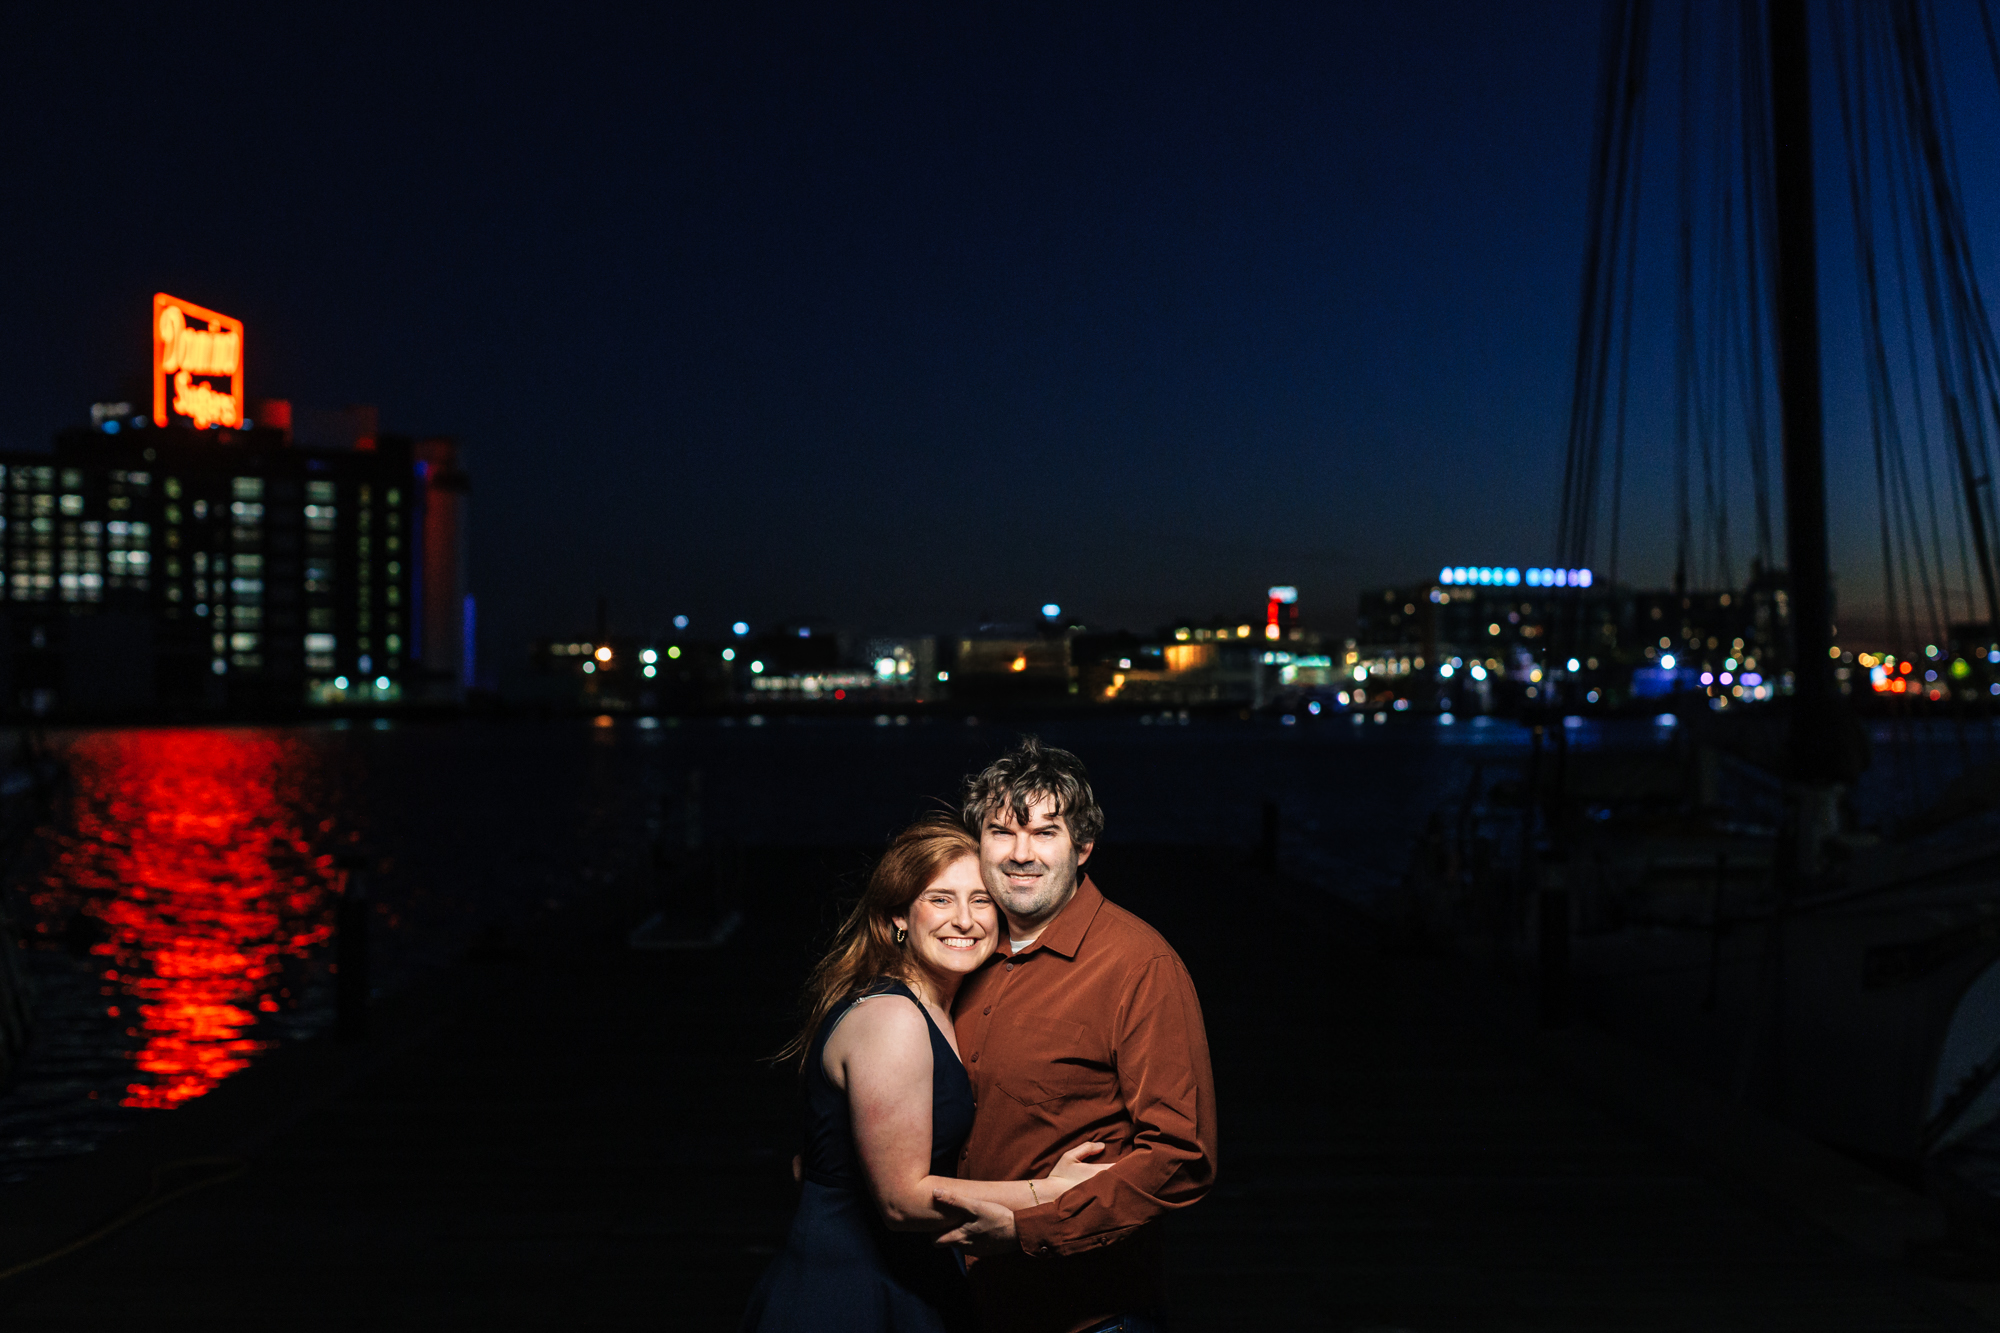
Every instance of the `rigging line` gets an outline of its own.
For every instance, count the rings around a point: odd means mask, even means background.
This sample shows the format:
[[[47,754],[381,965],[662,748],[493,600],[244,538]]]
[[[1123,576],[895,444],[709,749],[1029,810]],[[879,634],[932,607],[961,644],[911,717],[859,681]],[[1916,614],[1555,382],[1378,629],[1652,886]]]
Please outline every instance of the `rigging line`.
[[[1927,63],[1920,16],[1908,1],[1897,6],[1897,31],[1913,128],[1919,136],[1936,214],[1934,220],[1948,267],[1956,271],[1960,256],[1952,227],[1954,213],[1948,187],[1937,100]],[[1977,555],[1980,580],[1986,595],[1990,624],[2000,625],[2000,585],[1996,585],[1988,531],[1979,495],[1979,487],[1963,405],[1964,397],[1971,396],[1974,412],[1979,412],[1979,395],[1966,393],[1974,384],[1969,331],[1960,325],[1957,338],[1950,338],[1953,323],[1939,318],[1941,307],[1933,304],[1933,328],[1944,332],[1959,363],[1957,380],[1943,405],[1959,469],[1964,511]],[[1952,294],[1962,303],[1965,293],[1956,289]],[[1935,271],[1927,274],[1927,283],[1937,281]],[[1939,357],[1941,376],[1947,357]],[[1932,237],[1926,227],[1927,250]]]
[[[1629,337],[1631,305],[1629,272],[1636,256],[1638,219],[1637,184],[1643,152],[1643,70],[1636,65],[1645,50],[1644,11],[1625,55],[1627,66],[1618,151],[1613,163],[1610,227],[1610,250],[1604,268],[1604,311],[1599,329],[1598,370],[1591,409],[1589,467],[1585,511],[1589,522],[1576,553],[1576,564],[1592,564],[1608,381],[1613,373],[1614,315],[1619,313],[1618,275],[1622,264],[1628,272],[1622,314],[1624,352],[1618,364],[1621,432],[1624,397],[1629,379]],[[1622,433],[1616,469],[1622,486]]]
[[[1605,32],[1598,126],[1590,190],[1590,224],[1579,307],[1577,351],[1565,463],[1558,546],[1571,557],[1588,551],[1595,508],[1606,382],[1609,372],[1610,329],[1619,247],[1637,221],[1626,219],[1624,183],[1632,171],[1632,147],[1645,85],[1643,60],[1649,27],[1650,0],[1633,0],[1618,10]]]
[[[1854,30],[1855,100],[1858,131],[1850,148],[1850,174],[1858,157],[1860,201],[1855,205],[1857,224],[1857,259],[1866,262],[1862,275],[1870,340],[1871,424],[1883,436],[1878,443],[1889,456],[1891,473],[1902,482],[1903,513],[1896,511],[1894,485],[1879,494],[1884,519],[1902,532],[1903,582],[1900,599],[1892,570],[1885,590],[1899,647],[1907,649],[1914,641],[1915,594],[1910,585],[1913,553],[1934,624],[1938,621],[1936,603],[1924,559],[1921,533],[1909,484],[1907,460],[1881,316],[1880,281],[1874,225],[1876,209],[1872,184],[1875,168],[1871,147],[1869,86],[1865,64],[1868,49],[1858,25]]]
[[[1902,620],[1897,592],[1893,500],[1886,453],[1885,413],[1893,411],[1892,387],[1887,382],[1885,341],[1881,326],[1879,288],[1874,258],[1873,205],[1867,179],[1871,166],[1866,144],[1865,102],[1859,102],[1850,88],[1844,7],[1840,0],[1831,0],[1828,11],[1843,137],[1846,143],[1849,194],[1855,229],[1855,256],[1862,290],[1871,433],[1878,499],[1878,522],[1887,616],[1892,636],[1899,636]]]
[[[1599,371],[1596,328],[1601,308],[1599,288],[1605,239],[1604,233],[1614,145],[1620,129],[1621,54],[1633,17],[1633,6],[1620,7],[1605,33],[1597,136],[1593,154],[1588,211],[1590,220],[1579,303],[1576,362],[1574,370],[1558,541],[1566,560],[1589,519],[1583,510],[1587,502],[1585,454],[1591,446],[1590,391]]]
[[[1924,489],[1930,520],[1931,555],[1926,555],[1924,531],[1897,413],[1888,418],[1892,427],[1890,465],[1900,505],[1895,512],[1899,531],[1903,534],[1903,604],[1914,617],[1920,587],[1934,637],[1943,631],[1946,615],[1939,602],[1945,568],[1923,393],[1923,379],[1918,366],[1915,333],[1897,187],[1908,173],[1899,171],[1901,142],[1890,124],[1901,108],[1895,95],[1886,53],[1893,44],[1886,33],[1886,17],[1878,6],[1868,5],[1858,10],[1854,47],[1858,103],[1864,108],[1872,103],[1884,109],[1873,121],[1882,140],[1888,206],[1885,211],[1890,225],[1904,338],[1914,406],[1912,415],[1917,434],[1917,450],[1925,478]],[[1870,118],[1863,112],[1860,145],[1872,179]],[[1930,574],[1932,554],[1938,570],[1935,581]],[[1870,95],[1879,84],[1879,97]]]
[[[1936,379],[1943,441],[1938,450],[1950,456],[1953,439],[1949,426],[1949,401],[1954,392],[1944,338],[1947,330],[1943,320],[1934,245],[1918,174],[1915,144],[1917,138],[1906,64],[1892,14],[1885,9],[1880,18],[1895,68],[1885,61],[1884,78],[1898,95],[1884,101],[1900,115],[1900,134],[1889,139],[1895,150],[1903,193],[1903,208],[1910,221],[1909,248],[1917,260],[1918,283],[1928,322],[1926,338]],[[1927,449],[1922,456],[1937,559],[1943,615],[1939,630],[1949,621],[1951,591],[1943,549],[1937,482],[1932,467],[1932,453]],[[1950,513],[1958,547],[1963,588],[1967,601],[1967,619],[1971,618],[1972,579],[1962,506],[1950,505]],[[1924,377],[1915,368],[1915,319],[1908,325],[1913,374],[1920,385]]]
[[[1768,258],[1769,230],[1759,220],[1771,217],[1767,163],[1769,135],[1768,107],[1763,80],[1765,62],[1761,5],[1747,4],[1740,6],[1738,54],[1741,92],[1738,111],[1741,136],[1744,210],[1744,258],[1747,300],[1748,402],[1745,413],[1753,486],[1759,563],[1767,570],[1772,566],[1774,548],[1768,453],[1768,417],[1764,397],[1764,305],[1773,268],[1759,259]]]
[[[1583,448],[1580,472],[1581,491],[1566,522],[1564,549],[1573,552],[1571,563],[1591,565],[1598,508],[1608,381],[1615,372],[1619,379],[1612,510],[1614,552],[1621,532],[1625,413],[1629,382],[1632,298],[1637,248],[1639,193],[1644,146],[1644,100],[1650,25],[1650,0],[1631,5],[1623,43],[1616,53],[1616,91],[1623,95],[1610,106],[1616,120],[1607,196],[1609,215],[1595,218],[1596,238],[1609,238],[1597,280],[1603,307],[1597,312],[1590,393],[1579,441]],[[1578,600],[1553,628],[1566,649],[1582,647],[1584,605]],[[1620,354],[1613,368],[1614,319],[1622,314],[1615,339]],[[1618,279],[1622,265],[1625,275],[1622,312]]]
[[[1944,192],[1949,202],[1945,220],[1948,225],[1961,338],[1968,344],[1978,367],[1977,385],[1967,383],[1981,472],[1978,483],[1985,494],[1985,513],[2000,528],[2000,511],[1996,510],[1993,437],[1986,427],[1989,419],[2000,425],[2000,359],[1972,253],[1971,232],[1966,215],[1948,89],[1942,76],[1933,81]],[[1944,70],[1934,17],[1920,11],[1915,15],[1931,70]],[[1994,595],[1995,580],[1989,580],[1989,635],[2000,635],[2000,598]],[[1991,39],[1990,19],[1982,1],[1982,20]],[[1986,701],[1989,711],[1994,707],[1990,694]]]
[[[1694,362],[1693,329],[1693,80],[1692,65],[1694,46],[1692,0],[1683,0],[1680,19],[1679,137],[1678,148],[1675,319],[1675,403],[1674,426],[1677,509],[1674,593],[1684,597],[1689,587],[1691,544],[1690,446]]]
[[[1618,386],[1615,413],[1613,464],[1607,582],[1614,589],[1617,585],[1622,529],[1622,511],[1628,398],[1629,394],[1636,267],[1638,249],[1636,233],[1640,211],[1644,173],[1636,166],[1644,161],[1645,127],[1642,106],[1634,132],[1635,143],[1634,158],[1635,168],[1631,173],[1630,213],[1633,233],[1626,246],[1621,306],[1621,329],[1619,337]]]
[[[1735,200],[1728,156],[1728,126],[1726,122],[1728,64],[1719,58],[1714,69],[1711,188],[1714,195],[1715,226],[1709,242],[1709,318],[1710,338],[1705,403],[1704,466],[1715,562],[1710,586],[1728,587],[1733,585],[1733,558],[1729,505],[1727,437],[1728,409],[1729,333],[1736,307],[1732,298],[1734,271]]]

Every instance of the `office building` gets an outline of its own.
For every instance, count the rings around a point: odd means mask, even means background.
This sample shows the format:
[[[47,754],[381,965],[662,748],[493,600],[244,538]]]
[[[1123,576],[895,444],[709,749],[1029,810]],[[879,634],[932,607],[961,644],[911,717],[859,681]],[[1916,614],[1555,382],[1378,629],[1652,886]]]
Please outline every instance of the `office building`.
[[[401,700],[417,648],[410,619],[417,522],[410,442],[386,436],[368,448],[303,448],[289,443],[282,427],[147,428],[136,418],[104,415],[97,428],[63,431],[49,454],[0,453],[0,512],[4,512],[4,604],[17,691],[31,708],[74,710],[282,710],[302,706]]]

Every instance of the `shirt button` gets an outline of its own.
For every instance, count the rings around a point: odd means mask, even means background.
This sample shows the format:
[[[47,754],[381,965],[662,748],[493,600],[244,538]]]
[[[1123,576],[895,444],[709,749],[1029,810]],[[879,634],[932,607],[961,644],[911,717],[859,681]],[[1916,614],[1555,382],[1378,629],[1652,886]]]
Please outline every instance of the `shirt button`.
[[[972,1063],[977,1063],[979,1059],[979,1053],[975,1051],[971,1058]]]
[[[983,1011],[983,1015],[990,1015],[992,1011],[992,1006],[986,1006]]]
[[[1014,966],[1014,963],[1010,961],[1004,965],[1004,970],[1009,971],[1013,970]]]

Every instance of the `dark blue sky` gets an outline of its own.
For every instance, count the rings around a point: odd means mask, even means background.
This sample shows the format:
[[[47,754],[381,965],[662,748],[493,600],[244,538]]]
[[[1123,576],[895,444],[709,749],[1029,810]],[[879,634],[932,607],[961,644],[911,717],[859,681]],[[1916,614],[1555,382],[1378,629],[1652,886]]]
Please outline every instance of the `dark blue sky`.
[[[723,8],[700,20],[669,9],[204,6],[198,23],[173,7],[0,6],[0,103],[9,124],[0,219],[14,262],[0,444],[37,446],[144,364],[149,293],[162,288],[246,319],[250,393],[317,406],[375,402],[388,429],[459,435],[476,475],[474,558],[490,660],[518,655],[528,634],[582,628],[600,591],[623,628],[823,615],[860,627],[949,629],[1056,600],[1093,622],[1134,625],[1252,607],[1270,582],[1299,583],[1309,624],[1345,633],[1357,589],[1456,563],[1551,561],[1600,19],[1597,4]]]

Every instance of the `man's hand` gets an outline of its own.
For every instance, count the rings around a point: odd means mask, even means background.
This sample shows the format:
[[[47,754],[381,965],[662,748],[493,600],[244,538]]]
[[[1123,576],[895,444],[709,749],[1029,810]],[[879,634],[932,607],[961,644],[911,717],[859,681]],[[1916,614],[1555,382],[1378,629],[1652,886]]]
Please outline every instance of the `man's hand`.
[[[1001,1205],[960,1196],[946,1190],[936,1190],[934,1194],[935,1204],[949,1216],[954,1213],[964,1214],[966,1220],[937,1239],[939,1245],[957,1246],[974,1255],[989,1255],[1009,1251],[1018,1245],[1013,1211]]]

